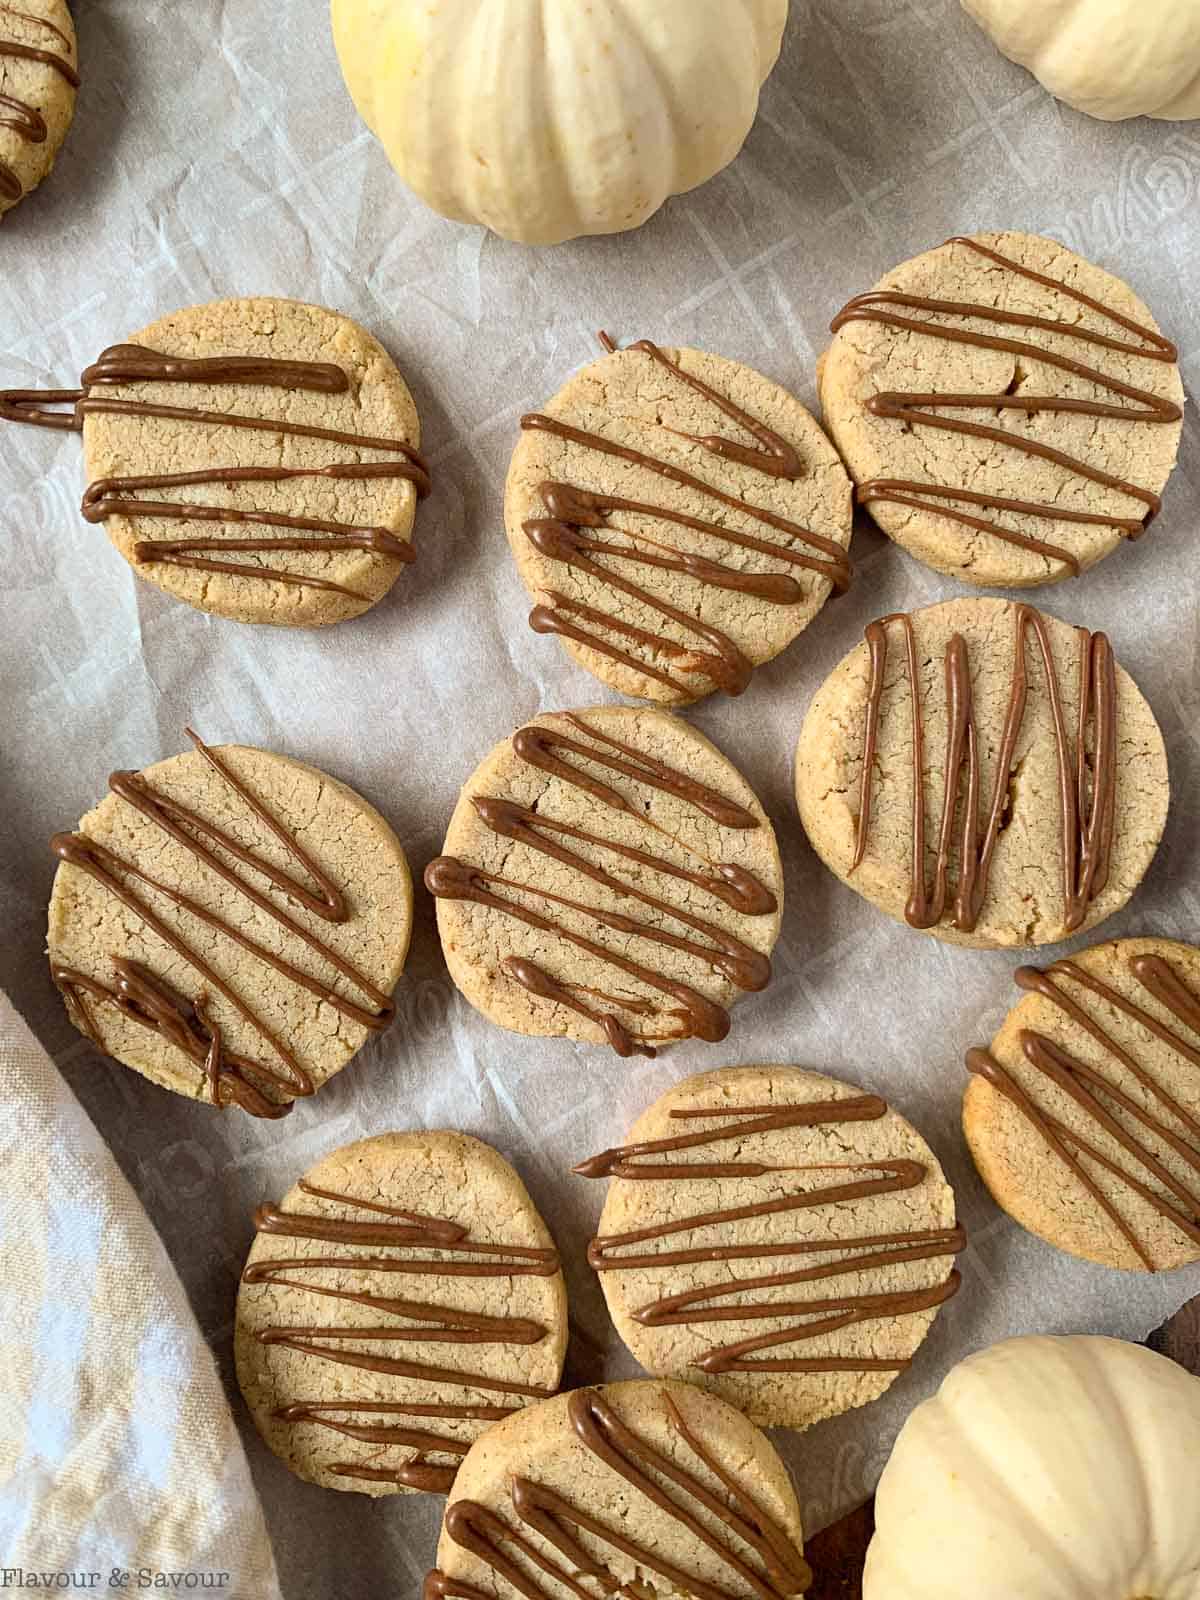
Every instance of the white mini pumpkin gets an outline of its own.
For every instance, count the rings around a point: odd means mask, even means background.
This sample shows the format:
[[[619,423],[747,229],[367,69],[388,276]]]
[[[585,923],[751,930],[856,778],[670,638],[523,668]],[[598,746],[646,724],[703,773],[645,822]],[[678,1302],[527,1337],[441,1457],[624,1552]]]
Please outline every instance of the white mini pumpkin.
[[[1200,0],[961,0],[967,11],[981,24],[1004,54],[1030,69],[1045,87],[1067,104],[1102,120],[1119,120],[1142,115],[1175,121],[1200,117]]]
[[[345,79],[355,103],[403,179],[435,210],[458,221],[481,223],[507,238],[542,244],[637,227],[669,198],[706,181],[735,158],[755,119],[760,88],[778,57],[789,0],[375,0],[331,0],[334,36]]]
[[[1097,1336],[1015,1338],[998,1344],[954,1367],[935,1396],[918,1406],[904,1425],[882,1477],[876,1500],[877,1531],[868,1550],[863,1600],[1154,1600],[1196,1600],[1200,1595],[1200,1381],[1167,1359],[1136,1345]]]

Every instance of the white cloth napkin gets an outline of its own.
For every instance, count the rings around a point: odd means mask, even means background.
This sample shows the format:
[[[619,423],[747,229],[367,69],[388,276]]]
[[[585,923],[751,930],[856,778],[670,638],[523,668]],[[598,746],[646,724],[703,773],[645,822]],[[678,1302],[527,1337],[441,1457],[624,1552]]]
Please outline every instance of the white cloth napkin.
[[[15,1591],[65,1586],[58,1573],[70,1574],[85,1592],[214,1592],[235,1600],[278,1600],[280,1591],[262,1512],[217,1371],[174,1269],[149,1219],[83,1109],[5,996],[0,992],[0,1588]]]

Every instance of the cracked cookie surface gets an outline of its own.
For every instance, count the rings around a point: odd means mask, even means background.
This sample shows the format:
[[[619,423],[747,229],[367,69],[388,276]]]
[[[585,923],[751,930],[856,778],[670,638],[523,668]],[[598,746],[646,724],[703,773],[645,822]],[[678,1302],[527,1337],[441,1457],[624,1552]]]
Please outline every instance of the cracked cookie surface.
[[[1200,949],[1163,938],[1120,939],[1079,952],[1044,968],[1018,968],[1015,982],[1024,991],[988,1048],[967,1053],[971,1077],[963,1099],[963,1130],[977,1167],[997,1203],[1024,1227],[1063,1251],[1110,1267],[1145,1271],[1173,1269],[1200,1259]]]
[[[425,1582],[423,1600],[555,1600],[562,1592],[624,1594],[658,1600],[695,1595],[742,1600],[791,1600],[807,1590],[813,1577],[803,1558],[800,1509],[786,1469],[766,1437],[741,1414],[711,1394],[684,1384],[636,1381],[574,1391],[496,1425],[472,1448],[450,1496],[437,1553],[438,1565]]]
[[[466,998],[493,1021],[516,1032],[607,1043],[621,1054],[652,1053],[658,1045],[682,1038],[723,1039],[729,1028],[728,1008],[738,996],[765,988],[782,913],[782,869],[771,823],[745,780],[711,743],[682,720],[655,708],[602,707],[540,716],[496,747],[469,779],[451,819],[442,856],[428,866],[424,881],[438,900],[438,926],[450,974]]]
[[[197,748],[136,773],[114,773],[108,795],[83,818],[76,833],[57,835],[51,844],[60,859],[49,908],[48,948],[53,976],[64,996],[72,1021],[106,1053],[174,1092],[272,1117],[336,1073],[394,1013],[390,996],[404,966],[412,922],[412,884],[402,847],[383,817],[344,784],[296,760],[245,746],[204,746],[193,734]]]
[[[580,1164],[580,1175],[611,1180],[589,1260],[598,1272],[616,1329],[641,1364],[657,1376],[684,1378],[720,1395],[761,1425],[802,1428],[880,1397],[906,1368],[942,1305],[959,1287],[954,1261],[966,1239],[955,1223],[955,1199],[932,1152],[918,1133],[880,1098],[815,1072],[787,1066],[745,1066],[690,1077],[667,1092],[634,1122],[625,1145]]]
[[[662,349],[644,342],[606,355],[573,377],[541,412],[525,417],[507,481],[505,520],[517,567],[536,605],[529,619],[536,632],[557,633],[569,654],[596,677],[623,693],[664,704],[684,704],[719,689],[739,694],[754,667],[773,658],[806,628],[832,593],[850,582],[851,484],[822,428],[792,395],[742,364],[693,349]]]
[[[65,0],[18,0],[0,5],[0,217],[18,203],[50,173],[73,120],[79,81],[79,59],[74,25]]]
[[[819,378],[823,417],[857,485],[857,494],[883,532],[928,566],[979,586],[1026,587],[1059,581],[1087,568],[1145,530],[1174,465],[1182,427],[1183,390],[1175,347],[1161,335],[1149,310],[1125,283],[1047,238],[1008,231],[955,239],[902,264],[840,311]]]
[[[414,556],[412,535],[418,497],[429,478],[416,452],[421,433],[414,401],[393,360],[369,333],[337,312],[281,298],[230,299],[181,310],[152,324],[104,354],[85,376],[81,414],[89,485],[84,515],[103,522],[111,540],[137,574],[194,607],[238,621],[303,627],[329,624],[357,616],[382,599]]]
[[[1170,803],[1166,752],[1154,714],[1130,676],[1115,663],[1107,639],[1010,601],[979,597],[955,600],[879,620],[819,689],[803,722],[796,759],[796,802],[811,844],[840,880],[890,915],[948,942],[985,947],[1016,947],[1051,943],[1100,923],[1130,900],[1154,857]]]
[[[567,1298],[554,1242],[515,1170],[491,1147],[462,1133],[442,1130],[383,1134],[355,1142],[325,1158],[277,1204],[262,1205],[238,1296],[234,1344],[239,1384],[265,1443],[300,1477],[323,1486],[373,1496],[448,1492],[464,1455],[483,1430],[557,1391],[567,1339]]]

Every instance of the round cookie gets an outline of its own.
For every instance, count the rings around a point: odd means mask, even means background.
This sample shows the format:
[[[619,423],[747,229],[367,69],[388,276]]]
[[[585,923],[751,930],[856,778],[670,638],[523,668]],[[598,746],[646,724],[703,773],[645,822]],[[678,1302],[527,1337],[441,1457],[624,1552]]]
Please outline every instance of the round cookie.
[[[1136,684],[1114,661],[1107,639],[1006,600],[973,596],[878,620],[820,687],[804,720],[796,759],[796,796],[801,818],[815,850],[842,881],[889,914],[948,942],[984,948],[1049,944],[1099,923],[1126,904],[1148,869],[1163,832],[1169,800],[1167,760],[1160,730]],[[966,803],[978,759],[976,817]],[[1087,710],[1081,762],[1079,730],[1081,699]],[[923,781],[913,782],[918,759]]]
[[[487,1432],[464,1461],[448,1504],[434,1570],[423,1585],[423,1600],[555,1600],[562,1593],[646,1596],[700,1596],[736,1600],[785,1600],[803,1595],[813,1578],[803,1558],[800,1509],[785,1467],[764,1435],[731,1406],[686,1384],[635,1381],[575,1391],[520,1413]]]
[[[988,1048],[970,1051],[966,1063],[973,1073],[964,1097],[963,1127],[975,1164],[997,1203],[1025,1228],[1070,1254],[1114,1268],[1163,1271],[1200,1260],[1200,949],[1168,940],[1142,937],[1104,943],[1043,968],[1018,968],[1015,981],[1024,992]]]
[[[699,1383],[744,1411],[757,1425],[802,1428],[880,1397],[906,1368],[932,1325],[938,1307],[960,1287],[952,1258],[966,1246],[952,1194],[935,1156],[917,1132],[879,1098],[817,1073],[786,1066],[748,1066],[695,1075],[672,1088],[638,1118],[624,1147],[604,1152],[575,1168],[584,1177],[611,1179],[597,1235],[588,1248],[616,1328],[636,1358],[650,1373]]]
[[[418,493],[428,487],[428,475],[415,452],[421,435],[415,405],[400,372],[377,340],[349,319],[323,308],[277,298],[219,301],[173,313],[131,337],[132,345],[172,358],[217,364],[163,372],[162,362],[127,360],[119,346],[84,374],[83,431],[89,485],[84,515],[104,522],[111,540],[140,575],[202,610],[242,621],[302,626],[329,624],[361,614],[385,595],[413,556],[412,533]],[[192,522],[119,510],[132,499],[229,508],[239,516]],[[124,407],[124,403],[271,420],[270,428],[232,426],[226,421],[179,421]],[[210,482],[124,487],[115,478],[198,473]],[[299,547],[280,550],[245,549],[243,545],[276,541]],[[170,553],[173,546],[207,540],[212,546]]]
[[[0,217],[13,207],[49,174],[73,120],[79,80],[77,43],[74,25],[65,0],[18,0],[13,4],[0,4]]]
[[[310,1094],[349,1061],[368,1037],[393,1019],[392,992],[404,966],[412,922],[412,884],[402,847],[382,817],[349,788],[320,771],[284,756],[234,744],[209,749],[193,733],[194,751],[160,762],[140,773],[113,773],[107,796],[81,821],[78,832],[58,834],[50,843],[60,860],[49,908],[48,946],[51,970],[73,1021],[100,1049],[177,1094],[277,1117],[294,1098]]]
[[[381,344],[349,319],[323,308],[281,299],[239,299],[194,307],[168,316],[107,350],[83,373],[78,390],[11,390],[0,392],[0,419],[82,433],[90,481],[82,502],[85,519],[104,523],[111,541],[139,575],[201,610],[245,622],[318,627],[362,614],[386,594],[414,553],[411,537],[417,500],[430,489],[430,475],[417,450],[420,423],[408,388]]]
[[[567,1340],[567,1295],[554,1242],[515,1170],[488,1145],[455,1131],[386,1133],[358,1141],[325,1158],[276,1205],[262,1205],[237,1300],[235,1353],[239,1385],[264,1441],[297,1476],[321,1486],[375,1496],[449,1491],[467,1448],[491,1425],[557,1392]]]
[[[1175,463],[1182,427],[1183,387],[1174,346],[1160,334],[1148,309],[1124,283],[1050,239],[1009,231],[954,239],[899,266],[840,311],[819,380],[824,419],[857,485],[857,497],[886,534],[929,567],[979,586],[1026,587],[1058,581],[1087,568],[1144,531]]]
[[[623,693],[665,704],[689,703],[715,690],[742,693],[753,668],[775,657],[810,623],[835,588],[844,589],[850,581],[851,485],[833,447],[810,414],[784,389],[739,363],[692,349],[663,350],[645,341],[608,354],[577,373],[540,413],[526,416],[507,480],[505,524],[521,576],[536,603],[529,622],[536,632],[558,633],[569,654],[597,678]]]
[[[782,914],[782,869],[772,825],[749,786],[711,742],[667,712],[648,708],[602,707],[540,716],[496,747],[469,779],[452,816],[442,855],[426,868],[425,883],[438,900],[438,928],[451,976],[468,1000],[492,1020],[515,1032],[608,1043],[621,1055],[652,1054],[660,1043],[696,1036],[713,1043],[729,1031],[728,1007],[740,994],[765,987]]]

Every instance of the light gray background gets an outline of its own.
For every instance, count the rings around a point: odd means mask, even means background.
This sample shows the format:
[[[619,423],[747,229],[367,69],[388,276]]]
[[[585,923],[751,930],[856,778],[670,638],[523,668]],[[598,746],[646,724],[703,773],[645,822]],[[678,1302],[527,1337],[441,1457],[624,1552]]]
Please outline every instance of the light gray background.
[[[787,868],[788,911],[771,989],[741,1006],[725,1046],[681,1046],[653,1064],[501,1034],[472,1014],[447,981],[424,892],[395,1028],[280,1126],[183,1103],[98,1057],[67,1025],[42,959],[51,831],[72,824],[101,795],[110,768],[145,765],[180,749],[189,719],[208,740],[256,742],[325,767],[367,795],[397,827],[417,875],[437,849],[459,785],[494,742],[536,711],[597,702],[598,686],[524,625],[528,602],[508,560],[500,493],[518,419],[596,352],[594,331],[706,346],[750,363],[809,399],[830,315],[897,261],[957,232],[1009,226],[1052,234],[1129,279],[1179,344],[1189,388],[1200,370],[1199,125],[1097,124],[1060,107],[996,54],[951,0],[795,0],[783,56],[742,159],[716,180],[627,237],[531,251],[437,219],[404,193],[342,92],[321,0],[281,7],[277,0],[79,0],[84,86],[76,126],[51,181],[0,230],[1,384],[69,384],[100,349],[169,309],[235,293],[277,293],[327,303],[362,321],[391,348],[418,398],[437,487],[418,519],[419,562],[371,616],[320,634],[250,629],[197,614],[140,582],[79,513],[78,441],[15,427],[1,431],[0,979],[53,1051],[154,1216],[228,1377],[232,1304],[253,1208],[338,1144],[385,1127],[456,1125],[490,1140],[519,1165],[567,1257],[575,1327],[571,1379],[630,1373],[582,1255],[602,1191],[567,1175],[570,1163],[619,1138],[637,1111],[673,1080],[704,1067],[767,1059],[801,1062],[881,1090],[922,1128],[946,1163],[973,1239],[963,1291],[887,1401],[804,1436],[778,1435],[814,1528],[867,1494],[903,1416],[961,1354],[1012,1331],[1085,1329],[1140,1336],[1200,1287],[1197,1271],[1152,1285],[1068,1261],[1000,1219],[972,1172],[957,1129],[964,1047],[986,1039],[1013,998],[1011,956],[951,950],[890,923],[827,875],[805,844],[791,802],[791,753],[810,694],[875,614],[960,593],[863,527],[855,537],[858,584],[734,702],[717,698],[688,713],[748,775],[776,822]],[[1196,591],[1197,429],[1190,407],[1179,469],[1154,532],[1082,579],[1036,597],[1059,616],[1108,630],[1167,732],[1176,795],[1166,841],[1140,895],[1104,932],[1198,936]],[[432,1557],[439,1502],[336,1495],[294,1481],[245,1430],[289,1600],[413,1595]]]

